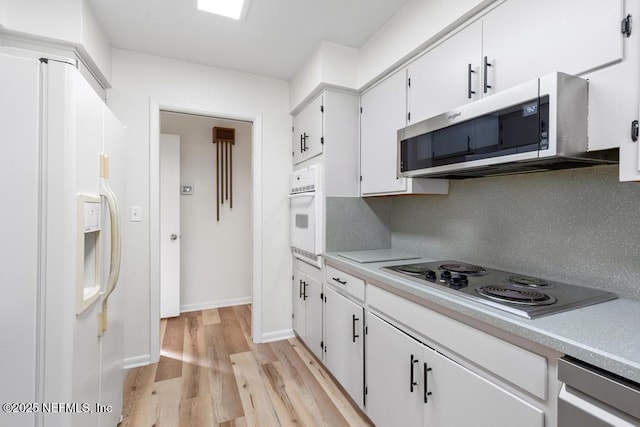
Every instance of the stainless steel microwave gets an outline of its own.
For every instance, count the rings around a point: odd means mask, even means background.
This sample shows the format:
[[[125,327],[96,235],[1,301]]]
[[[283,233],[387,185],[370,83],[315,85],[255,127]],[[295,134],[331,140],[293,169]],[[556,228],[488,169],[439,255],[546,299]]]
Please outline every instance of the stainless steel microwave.
[[[411,177],[423,176],[456,179],[493,175],[519,173],[587,166],[602,163],[617,163],[617,150],[589,152],[587,129],[588,107],[588,84],[586,80],[558,72],[537,79],[500,92],[399,130],[398,135],[398,171],[402,176]]]

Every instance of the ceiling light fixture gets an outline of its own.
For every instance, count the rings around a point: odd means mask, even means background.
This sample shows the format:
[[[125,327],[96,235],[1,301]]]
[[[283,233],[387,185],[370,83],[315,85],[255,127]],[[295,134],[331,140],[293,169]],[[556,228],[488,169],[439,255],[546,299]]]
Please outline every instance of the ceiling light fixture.
[[[243,20],[246,14],[250,0],[198,0],[197,5],[199,10],[223,16],[237,20]]]

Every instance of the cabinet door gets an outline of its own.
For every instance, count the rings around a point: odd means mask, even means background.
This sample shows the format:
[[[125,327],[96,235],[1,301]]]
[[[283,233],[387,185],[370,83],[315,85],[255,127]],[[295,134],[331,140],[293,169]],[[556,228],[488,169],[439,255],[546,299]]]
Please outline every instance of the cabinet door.
[[[305,325],[306,316],[305,309],[305,301],[303,297],[303,283],[306,278],[305,274],[294,268],[293,273],[292,291],[293,303],[293,330],[304,342],[306,338]]]
[[[292,149],[294,154],[293,161],[295,165],[323,153],[323,97],[321,94],[312,101],[293,118],[293,132]]]
[[[369,313],[367,317],[366,367],[367,371],[367,382],[366,413],[375,424],[380,427],[390,426],[417,427],[423,425],[424,403],[422,371],[424,348],[421,344],[374,315]]]
[[[488,92],[499,91],[552,72],[559,71],[571,74],[578,74],[623,59],[623,36],[620,30],[620,26],[623,15],[623,0],[590,0],[586,2],[578,0],[541,0],[533,2],[526,0],[509,0],[488,14],[483,20],[483,51],[491,65],[488,69],[488,84],[493,87]]]
[[[398,176],[397,130],[406,126],[406,70],[400,70],[361,96],[361,105],[362,109],[361,118],[361,191],[363,195],[380,193],[401,192],[405,191],[407,186],[406,179]]]
[[[363,408],[364,386],[364,379],[363,308],[349,300],[327,286],[325,290],[325,364],[329,370],[358,405]]]
[[[428,402],[425,407],[425,426],[451,427],[458,426],[477,426],[510,427],[516,425],[520,427],[544,427],[544,412],[470,371],[448,358],[430,349],[424,347],[425,360],[430,370],[427,373],[427,391],[431,393],[428,397]]]
[[[407,102],[409,125],[442,113],[479,98],[481,94],[480,78],[482,54],[482,23],[478,20],[446,40],[408,66],[408,75],[410,82],[407,91]]]
[[[305,287],[304,296],[306,296],[305,336],[305,344],[311,349],[318,359],[322,360],[323,355],[322,346],[322,307],[322,283],[308,276],[307,276],[303,285]]]

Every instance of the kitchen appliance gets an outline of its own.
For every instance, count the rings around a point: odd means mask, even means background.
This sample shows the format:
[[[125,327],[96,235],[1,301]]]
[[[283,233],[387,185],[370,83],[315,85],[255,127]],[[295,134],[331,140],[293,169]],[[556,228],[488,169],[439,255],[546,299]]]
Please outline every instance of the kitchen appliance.
[[[315,266],[321,267],[321,261],[320,256],[323,251],[323,196],[320,171],[320,165],[315,165],[293,172],[290,178],[290,217],[291,229],[290,236],[293,255],[299,259]]]
[[[121,415],[123,378],[123,331],[124,305],[122,286],[117,286],[120,268],[120,222],[117,195],[124,195],[124,128],[78,71],[75,63],[65,58],[44,57],[34,52],[0,47],[0,139],[4,155],[0,156],[1,234],[1,270],[4,294],[0,301],[0,316],[3,325],[0,376],[4,385],[0,389],[0,401],[20,405],[4,406],[0,416],[0,425],[93,426],[115,427]]]
[[[558,379],[563,383],[558,398],[558,426],[603,427],[607,426],[628,427],[640,425],[640,385],[572,358],[566,356],[558,360]]]
[[[497,93],[412,125],[398,131],[398,170],[403,176],[410,177],[424,176],[457,179],[588,166],[603,163],[617,163],[617,150],[589,152],[587,130],[588,84],[586,80],[556,72],[537,79]]]
[[[408,279],[419,284],[443,289],[467,299],[473,300],[516,315],[530,319],[573,309],[617,298],[615,294],[595,289],[547,280],[515,273],[492,269],[456,261],[449,260],[432,262],[406,263],[398,265],[383,267],[384,270]]]

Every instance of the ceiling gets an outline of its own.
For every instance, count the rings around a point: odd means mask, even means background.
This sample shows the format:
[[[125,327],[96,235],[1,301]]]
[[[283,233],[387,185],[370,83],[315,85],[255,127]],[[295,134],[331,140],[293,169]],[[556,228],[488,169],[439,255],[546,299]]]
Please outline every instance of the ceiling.
[[[321,39],[352,47],[359,47],[398,10],[409,0],[252,0],[245,20],[240,22],[199,11],[196,7],[197,0],[89,0],[113,47],[266,76],[285,80],[289,80]]]

